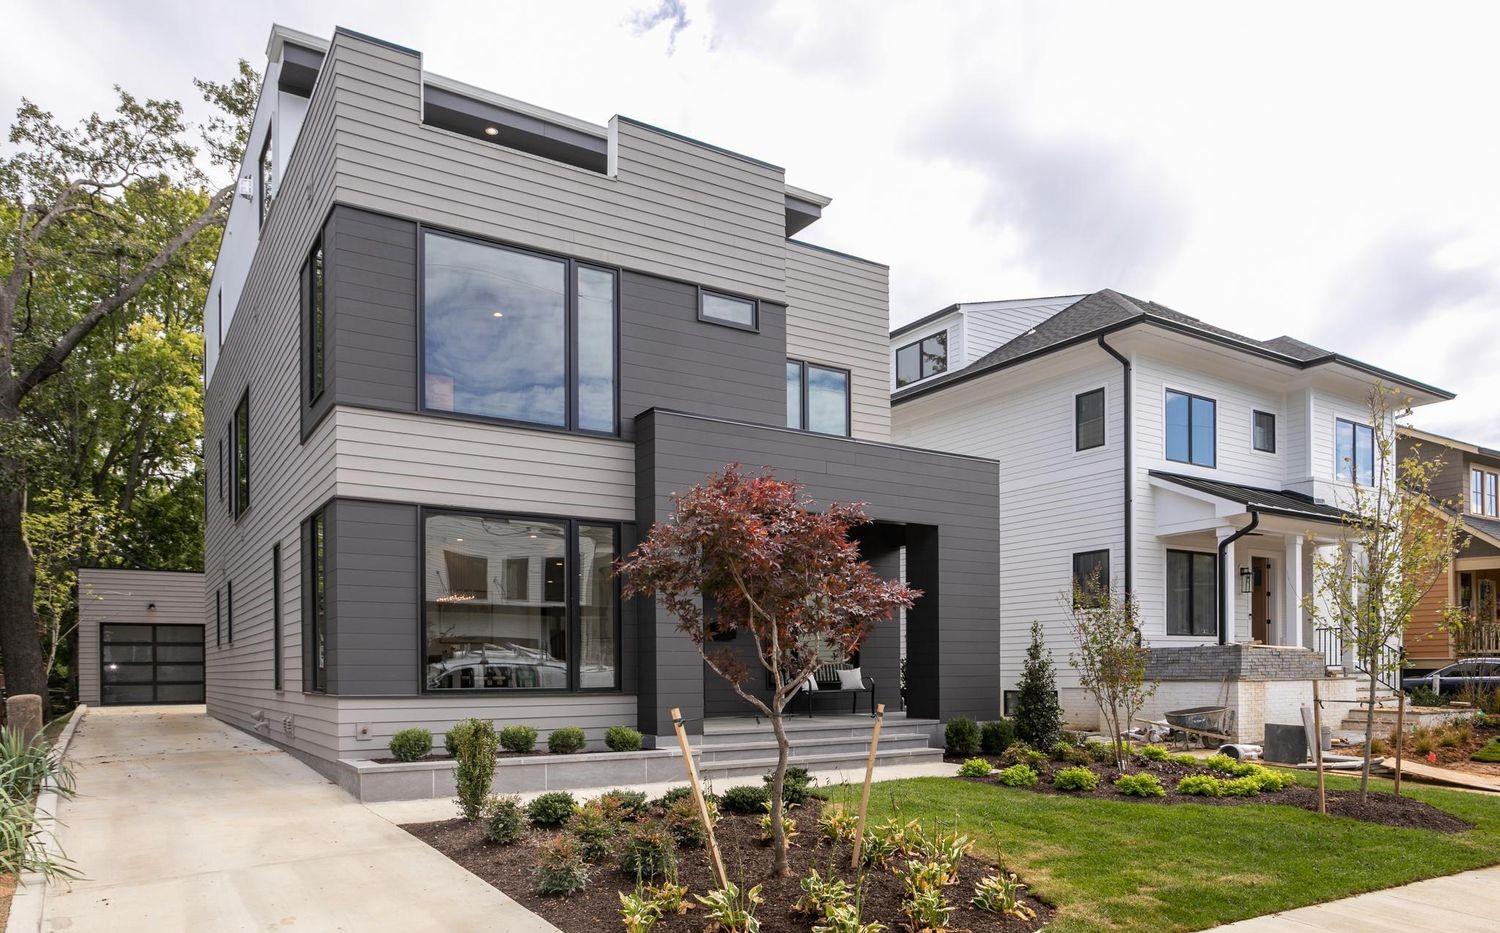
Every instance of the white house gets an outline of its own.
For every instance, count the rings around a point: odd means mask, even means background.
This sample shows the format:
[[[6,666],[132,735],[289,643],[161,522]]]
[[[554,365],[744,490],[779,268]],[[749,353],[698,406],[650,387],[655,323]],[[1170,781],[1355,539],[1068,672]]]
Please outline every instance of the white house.
[[[1066,660],[1073,648],[1065,599],[1074,581],[1095,573],[1136,598],[1160,691],[1144,714],[1203,705],[1227,705],[1236,711],[1239,738],[1258,741],[1267,722],[1299,723],[1299,708],[1310,700],[1310,680],[1328,678],[1325,694],[1352,703],[1357,695],[1353,659],[1307,619],[1302,600],[1312,585],[1314,552],[1342,534],[1340,503],[1353,482],[1371,483],[1374,459],[1368,397],[1375,385],[1392,387],[1416,406],[1451,398],[1448,392],[1285,336],[1260,342],[1157,305],[1107,290],[1084,296],[955,305],[892,332],[892,438],[899,443],[995,458],[1000,465],[1001,683],[1009,705],[1034,620],[1042,623],[1057,664],[1061,700],[1071,721],[1092,726],[1098,717]]]

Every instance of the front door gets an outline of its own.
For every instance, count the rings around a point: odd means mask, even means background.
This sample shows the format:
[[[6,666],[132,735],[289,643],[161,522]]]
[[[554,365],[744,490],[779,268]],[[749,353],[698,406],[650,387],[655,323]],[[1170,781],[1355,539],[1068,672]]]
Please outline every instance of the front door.
[[[1252,637],[1256,644],[1269,644],[1271,629],[1272,585],[1271,562],[1268,558],[1252,557],[1252,567],[1253,583],[1251,607]]]

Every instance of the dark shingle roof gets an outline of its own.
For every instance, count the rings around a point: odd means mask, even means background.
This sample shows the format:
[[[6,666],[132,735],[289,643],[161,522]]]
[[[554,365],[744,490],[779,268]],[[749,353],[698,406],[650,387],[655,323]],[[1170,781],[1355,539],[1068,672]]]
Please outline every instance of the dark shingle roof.
[[[1304,494],[1289,490],[1274,490],[1167,472],[1152,470],[1150,475],[1179,485],[1238,503],[1249,509],[1281,515],[1311,518],[1322,521],[1341,521],[1350,514],[1334,506],[1318,502]]]
[[[1492,539],[1500,540],[1500,520],[1481,517],[1465,513],[1462,517],[1463,523]]]

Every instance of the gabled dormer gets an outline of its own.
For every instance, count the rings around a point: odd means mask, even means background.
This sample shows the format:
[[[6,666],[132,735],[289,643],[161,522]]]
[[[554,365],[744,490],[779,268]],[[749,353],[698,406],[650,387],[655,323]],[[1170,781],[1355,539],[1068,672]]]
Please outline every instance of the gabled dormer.
[[[981,302],[958,303],[893,330],[890,336],[892,390],[901,389],[942,374],[965,368],[1001,346],[1022,335],[1084,296],[1075,295],[1044,298]]]

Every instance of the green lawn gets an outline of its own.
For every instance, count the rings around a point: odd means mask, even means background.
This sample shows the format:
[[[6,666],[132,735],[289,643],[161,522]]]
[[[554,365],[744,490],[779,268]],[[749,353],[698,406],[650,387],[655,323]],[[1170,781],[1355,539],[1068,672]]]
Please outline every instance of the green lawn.
[[[870,820],[882,820],[894,814],[960,828],[976,839],[979,852],[1020,873],[1038,895],[1060,907],[1054,930],[1191,930],[1465,870],[1500,863],[1500,798],[1407,784],[1402,791],[1477,824],[1473,830],[1456,835],[1381,826],[1275,805],[1167,805],[1057,796],[945,778],[924,778],[878,783],[871,788]],[[1354,789],[1358,782],[1334,777],[1328,780],[1331,789]],[[857,798],[857,787],[834,788],[834,799]],[[1372,780],[1372,789],[1389,790],[1389,782]]]

